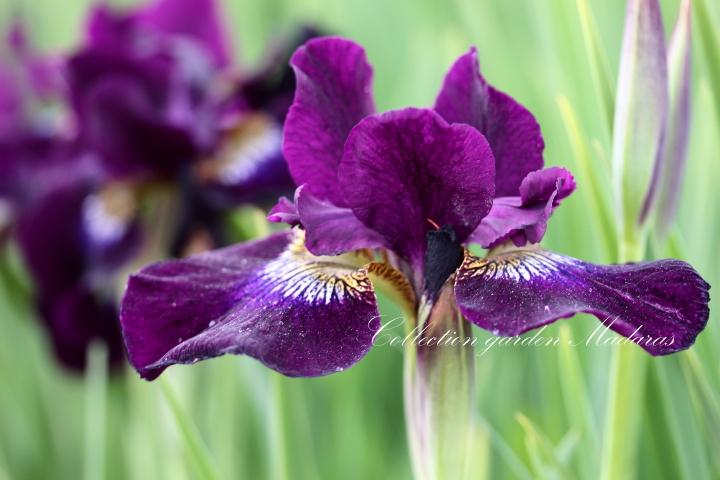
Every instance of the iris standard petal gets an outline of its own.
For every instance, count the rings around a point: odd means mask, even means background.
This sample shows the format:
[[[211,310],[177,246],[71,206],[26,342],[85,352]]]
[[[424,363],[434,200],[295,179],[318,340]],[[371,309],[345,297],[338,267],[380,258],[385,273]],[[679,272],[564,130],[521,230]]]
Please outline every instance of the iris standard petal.
[[[136,18],[140,27],[146,27],[150,32],[195,39],[212,58],[216,66],[221,67],[226,66],[231,60],[230,44],[221,20],[220,6],[213,0],[158,0],[138,12]]]
[[[474,126],[487,138],[496,161],[496,196],[509,196],[516,195],[520,183],[528,173],[542,168],[544,143],[539,124],[528,110],[508,95],[493,88],[480,73],[476,49],[474,47],[456,61],[447,74],[435,104],[435,110],[450,123],[464,123]]]
[[[83,109],[83,135],[88,143],[103,159],[105,167],[110,174],[117,177],[138,175],[169,174],[191,161],[199,152],[199,146],[195,141],[192,130],[182,125],[174,125],[165,119],[162,112],[155,109],[155,100],[134,79],[118,76],[111,76],[98,82],[85,95]]]
[[[283,153],[296,184],[301,185],[306,184],[311,192],[319,198],[329,200],[338,205],[343,205],[343,197],[337,187],[337,170],[343,154],[343,148],[349,132],[360,120],[374,111],[371,89],[372,70],[366,58],[364,49],[352,41],[334,37],[311,39],[293,55],[291,62],[296,74],[296,89],[295,98],[287,117],[284,129]]]
[[[115,15],[103,7],[98,7],[91,23],[89,44],[68,59],[67,68],[71,100],[83,140],[100,154],[110,173],[119,177],[131,175],[164,175],[204,153],[213,145],[217,134],[219,108],[211,93],[210,83],[213,73],[209,60],[194,43],[163,38],[156,41],[146,38],[132,26],[133,19]]]
[[[339,170],[339,179],[346,203],[366,226],[382,235],[386,246],[411,262],[418,271],[422,270],[426,241],[426,232],[433,228],[432,224],[452,227],[460,243],[464,241],[490,209],[494,192],[494,159],[487,141],[477,130],[467,125],[457,124],[450,125],[432,110],[410,108],[366,117],[350,134]]]
[[[145,379],[155,379],[168,365],[194,362],[229,353],[249,355],[287,376],[317,376],[339,371],[352,365],[365,355],[379,326],[379,316],[374,291],[366,268],[358,270],[331,258],[313,257],[304,249],[302,232],[294,230],[274,234],[264,239],[218,250],[181,260],[162,262],[147,267],[131,277],[121,306],[121,323],[130,361]]]
[[[491,248],[508,239],[512,239],[516,246],[523,246],[528,243],[537,243],[541,241],[546,231],[547,223],[555,208],[560,204],[561,200],[570,195],[575,189],[574,178],[570,172],[560,167],[552,167],[532,172],[526,176],[519,188],[520,196],[496,198],[488,215],[482,219],[481,223],[468,239],[469,243],[477,243],[486,248]]]
[[[689,264],[678,260],[663,260],[643,263],[605,266],[592,264],[544,250],[535,249],[514,251],[483,259],[467,254],[455,280],[455,291],[460,309],[467,319],[496,335],[513,336],[580,312],[591,313],[602,321],[604,325],[636,343],[653,355],[669,354],[689,347],[704,328],[708,319],[709,286]]]

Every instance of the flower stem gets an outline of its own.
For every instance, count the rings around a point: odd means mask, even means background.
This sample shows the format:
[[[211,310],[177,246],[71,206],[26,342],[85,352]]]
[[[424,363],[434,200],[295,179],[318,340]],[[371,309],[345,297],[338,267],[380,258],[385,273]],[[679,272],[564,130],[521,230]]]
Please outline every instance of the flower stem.
[[[414,474],[416,480],[463,479],[468,477],[474,428],[473,417],[474,391],[473,350],[469,323],[463,319],[455,305],[452,289],[447,287],[433,306],[421,306],[418,327],[422,333],[417,339],[406,344],[404,377],[405,409],[407,433]],[[440,339],[446,332],[454,338],[453,343],[427,344],[430,339]]]

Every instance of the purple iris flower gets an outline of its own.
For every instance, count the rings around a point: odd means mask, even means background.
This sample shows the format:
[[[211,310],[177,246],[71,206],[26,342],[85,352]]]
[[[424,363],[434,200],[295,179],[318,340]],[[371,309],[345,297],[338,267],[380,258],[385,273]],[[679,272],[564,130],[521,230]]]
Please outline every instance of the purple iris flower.
[[[249,355],[288,376],[321,376],[350,367],[367,353],[380,326],[374,287],[389,285],[403,302],[426,320],[444,291],[467,320],[497,335],[516,335],[579,312],[588,312],[653,355],[668,354],[689,347],[708,321],[708,285],[689,264],[676,260],[609,266],[595,265],[543,249],[539,244],[554,208],[576,188],[572,176],[565,168],[543,168],[543,141],[538,123],[526,108],[488,84],[480,73],[475,49],[460,57],[448,72],[433,109],[408,108],[375,115],[371,90],[372,71],[361,46],[339,37],[309,40],[290,60],[297,77],[297,91],[285,125],[283,151],[298,187],[293,202],[283,198],[270,217],[299,226],[253,241],[183,259],[152,264],[130,278],[121,308],[121,323],[130,361],[145,379],[155,379],[169,364],[190,363],[228,353]],[[486,257],[475,256],[464,246],[474,242],[491,249]]]
[[[281,153],[281,126],[292,99],[295,81],[286,61],[293,49],[315,33],[310,30],[278,47],[262,70],[240,76],[233,72],[217,5],[213,0],[160,0],[135,10],[117,11],[98,5],[90,13],[82,46],[69,57],[46,59],[35,54],[20,27],[13,28],[8,40],[14,58],[0,69],[0,198],[0,206],[10,220],[13,233],[33,281],[36,304],[60,360],[69,367],[83,369],[88,345],[94,340],[104,341],[114,365],[123,357],[115,292],[119,274],[157,235],[165,240],[158,255],[180,255],[197,246],[197,232],[209,234],[211,245],[224,245],[228,210],[242,202],[272,201],[295,188]],[[178,196],[169,232],[140,228],[149,223],[139,205],[153,203],[151,193],[160,185]],[[66,108],[53,108],[52,122],[44,112],[45,102]]]
[[[280,46],[260,71],[244,75],[235,74],[230,65],[231,54],[220,18],[220,9],[214,0],[158,0],[145,7],[123,12],[100,6],[93,10],[88,23],[85,45],[68,60],[71,100],[83,142],[98,155],[110,178],[137,183],[164,182],[175,187],[179,198],[177,227],[170,248],[173,255],[179,255],[188,250],[195,237],[208,237],[213,246],[227,245],[226,218],[230,209],[240,204],[271,202],[294,187],[281,151],[282,123],[292,100],[294,81],[286,61],[277,62],[278,57],[286,56],[315,32],[310,30]]]
[[[48,329],[57,356],[65,366],[78,370],[84,369],[87,349],[91,341],[103,341],[108,349],[108,358],[111,365],[119,365],[124,356],[117,317],[118,312],[115,297],[115,280],[119,268],[137,252],[141,239],[138,224],[131,217],[109,209],[121,203],[111,195],[123,195],[109,190],[102,191],[88,159],[69,157],[63,160],[63,168],[72,168],[77,176],[74,180],[58,184],[29,200],[20,211],[16,232],[17,240],[26,265],[33,281],[35,298],[39,313]],[[71,150],[65,155],[75,155]]]
[[[110,365],[121,365],[124,356],[117,316],[117,306],[113,299],[113,274],[124,260],[135,251],[139,242],[139,232],[136,223],[105,215],[98,195],[103,177],[98,161],[72,136],[52,105],[62,104],[64,92],[60,64],[57,58],[38,55],[26,38],[21,25],[16,23],[11,30],[8,44],[11,55],[3,64],[0,97],[3,103],[15,107],[4,111],[0,123],[0,159],[3,174],[0,183],[0,199],[7,207],[10,232],[16,241],[32,281],[35,307],[47,331],[56,356],[63,365],[75,370],[84,369],[87,349],[92,341],[101,341],[107,346]]]
[[[194,161],[209,150],[215,140],[217,110],[211,88],[215,71],[226,63],[228,54],[221,39],[213,1],[203,0],[162,0],[144,8],[124,13],[112,10],[106,6],[96,6],[87,20],[85,44],[68,59],[67,66],[71,101],[82,138],[89,148],[99,153],[108,172],[115,177],[154,177],[173,174],[179,168]]]

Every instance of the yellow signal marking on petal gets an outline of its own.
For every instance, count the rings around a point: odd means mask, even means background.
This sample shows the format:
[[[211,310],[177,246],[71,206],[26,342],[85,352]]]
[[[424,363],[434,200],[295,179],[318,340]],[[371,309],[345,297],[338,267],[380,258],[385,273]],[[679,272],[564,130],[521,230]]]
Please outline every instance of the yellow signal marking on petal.
[[[409,311],[414,311],[416,303],[416,296],[413,288],[406,276],[389,264],[378,262],[373,262],[366,265],[364,268],[368,273],[375,284],[380,287],[390,287],[386,289],[391,296],[400,302],[402,307]]]
[[[335,301],[343,302],[349,299],[372,301],[366,294],[374,294],[367,267],[358,269],[353,265],[338,262],[343,257],[320,257],[312,255],[304,246],[304,233],[296,229],[292,240],[285,251],[275,260],[269,263],[265,268],[261,276],[262,286],[267,287],[285,297],[293,298],[311,304],[328,304]]]
[[[517,281],[524,280],[529,280],[534,277],[545,276],[561,270],[562,266],[568,263],[568,259],[550,252],[539,249],[519,250],[505,252],[500,254],[483,258],[476,257],[467,252],[458,274],[459,279],[481,276],[487,279],[504,278]]]

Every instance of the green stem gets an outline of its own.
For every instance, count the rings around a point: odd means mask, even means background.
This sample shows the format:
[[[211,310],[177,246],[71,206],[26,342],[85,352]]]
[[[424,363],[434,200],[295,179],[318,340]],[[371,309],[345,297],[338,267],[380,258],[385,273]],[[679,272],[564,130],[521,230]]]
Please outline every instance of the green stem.
[[[635,345],[629,344],[617,345],[614,352],[611,367],[611,383],[609,388],[601,473],[600,480],[619,480],[635,478],[635,465],[639,427],[639,422],[643,400],[646,367],[647,361],[646,354]]]
[[[88,350],[85,383],[85,439],[84,480],[102,480],[105,476],[106,439],[107,401],[107,348],[102,342],[96,342],[91,344]]]
[[[220,477],[214,466],[195,426],[190,418],[181,405],[172,387],[167,379],[161,378],[159,382],[163,393],[172,413],[185,444],[186,449],[193,464],[197,472],[199,480],[219,480]]]
[[[451,288],[447,286],[433,306],[421,301],[416,332],[411,334],[415,339],[406,343],[404,387],[406,426],[415,480],[468,479],[474,432],[473,408],[474,404],[474,357],[469,323],[462,318],[454,302],[454,295]],[[453,344],[443,343],[428,345],[430,339],[440,339],[446,333],[459,340]]]

